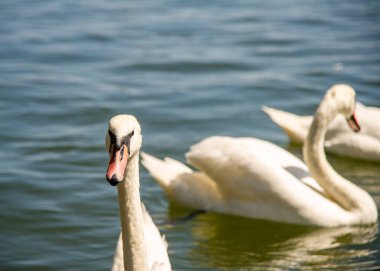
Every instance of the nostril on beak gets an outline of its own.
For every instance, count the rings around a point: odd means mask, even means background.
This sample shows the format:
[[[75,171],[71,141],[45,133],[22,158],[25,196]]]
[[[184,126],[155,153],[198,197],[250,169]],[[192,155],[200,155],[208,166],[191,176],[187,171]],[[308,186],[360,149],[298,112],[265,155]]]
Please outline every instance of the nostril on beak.
[[[116,174],[113,174],[111,178],[110,177],[110,180],[108,176],[106,176],[107,181],[113,186],[117,186],[115,185],[119,184],[119,182],[117,178]]]

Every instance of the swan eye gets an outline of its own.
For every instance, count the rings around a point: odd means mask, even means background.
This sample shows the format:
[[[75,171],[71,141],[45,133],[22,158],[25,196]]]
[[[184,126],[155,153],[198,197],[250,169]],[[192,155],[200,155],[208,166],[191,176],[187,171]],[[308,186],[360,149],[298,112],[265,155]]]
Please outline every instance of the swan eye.
[[[113,151],[114,147],[113,143],[112,145],[110,145],[109,149],[109,153],[110,155]]]
[[[124,139],[123,141],[126,146],[127,146],[128,150],[128,154],[130,155],[130,145],[131,139],[134,134],[134,131],[133,131],[127,135]]]
[[[116,137],[109,129],[108,133],[110,142],[109,152],[110,154],[113,148],[113,145],[116,144]]]

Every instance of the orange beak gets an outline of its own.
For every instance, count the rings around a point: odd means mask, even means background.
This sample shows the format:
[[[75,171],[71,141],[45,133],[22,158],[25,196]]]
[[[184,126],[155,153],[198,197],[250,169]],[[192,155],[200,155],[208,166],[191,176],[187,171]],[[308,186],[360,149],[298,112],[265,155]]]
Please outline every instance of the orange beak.
[[[347,119],[347,121],[351,129],[355,132],[359,132],[360,130],[360,126],[356,117],[355,113],[353,113],[350,118]]]
[[[107,171],[106,176],[107,181],[113,186],[115,186],[121,182],[122,181],[123,181],[129,155],[128,152],[128,148],[125,144],[119,149],[117,148],[115,144],[112,144],[110,148],[110,159]]]

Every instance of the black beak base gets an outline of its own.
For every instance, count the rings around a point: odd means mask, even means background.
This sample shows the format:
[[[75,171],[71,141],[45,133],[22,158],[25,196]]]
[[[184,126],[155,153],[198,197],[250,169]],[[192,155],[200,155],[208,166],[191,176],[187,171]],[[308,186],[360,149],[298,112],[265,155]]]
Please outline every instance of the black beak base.
[[[113,186],[117,186],[120,182],[117,178],[116,174],[114,174],[111,178],[110,180],[106,175],[106,177],[107,181]]]

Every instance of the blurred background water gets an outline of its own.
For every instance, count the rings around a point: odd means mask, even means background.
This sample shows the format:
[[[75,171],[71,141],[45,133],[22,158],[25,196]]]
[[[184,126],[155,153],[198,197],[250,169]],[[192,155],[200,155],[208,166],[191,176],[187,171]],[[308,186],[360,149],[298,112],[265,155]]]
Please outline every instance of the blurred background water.
[[[116,190],[104,180],[108,157],[104,147],[104,138],[109,118],[115,114],[128,113],[136,115],[142,125],[144,137],[143,150],[160,157],[167,155],[184,162],[183,155],[190,145],[209,135],[253,136],[269,140],[300,156],[301,147],[288,144],[287,139],[260,109],[264,104],[301,114],[312,114],[329,85],[342,82],[352,85],[358,91],[358,100],[372,106],[380,106],[380,1],[302,1],[298,0],[244,1],[158,1],[86,0],[82,1],[4,0],[0,2],[0,218],[0,270],[106,270],[110,268],[119,229],[119,223]],[[159,226],[169,242],[169,252],[174,270],[379,270],[380,266],[378,225],[371,227],[324,229],[297,226],[211,214],[205,214],[185,223],[171,226]],[[329,155],[330,162],[343,175],[370,192],[380,207],[380,170],[379,165]],[[164,194],[145,170],[141,169],[141,194],[146,205],[157,224],[187,212],[168,205]]]

